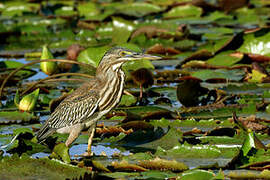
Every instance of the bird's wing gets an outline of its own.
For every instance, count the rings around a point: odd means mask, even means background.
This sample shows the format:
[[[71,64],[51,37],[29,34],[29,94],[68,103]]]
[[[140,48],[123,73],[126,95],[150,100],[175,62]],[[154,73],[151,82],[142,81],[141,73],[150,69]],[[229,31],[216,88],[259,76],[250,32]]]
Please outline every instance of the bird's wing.
[[[50,128],[53,128],[58,129],[64,127],[70,126],[84,121],[92,116],[96,110],[98,106],[99,96],[97,92],[93,90],[91,90],[86,92],[84,91],[78,91],[78,93],[73,93],[61,102],[59,105],[51,115],[49,119],[48,120],[48,124]]]

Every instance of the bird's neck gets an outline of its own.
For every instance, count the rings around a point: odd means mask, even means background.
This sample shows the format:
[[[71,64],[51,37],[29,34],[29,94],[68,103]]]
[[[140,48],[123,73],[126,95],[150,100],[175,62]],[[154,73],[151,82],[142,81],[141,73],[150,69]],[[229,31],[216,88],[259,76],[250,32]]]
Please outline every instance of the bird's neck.
[[[96,76],[97,78],[105,80],[106,79],[108,81],[120,76],[124,76],[125,75],[122,69],[121,68],[123,64],[124,63],[118,63],[116,64],[110,64],[112,65],[104,64],[100,64],[98,67],[96,71]]]
[[[99,67],[96,72],[96,77],[99,81],[101,86],[99,92],[101,97],[103,97],[99,103],[99,109],[102,111],[106,112],[110,110],[117,105],[120,101],[123,92],[124,86],[125,75],[121,68],[121,65],[113,66],[115,65],[108,66],[108,65],[100,69]]]

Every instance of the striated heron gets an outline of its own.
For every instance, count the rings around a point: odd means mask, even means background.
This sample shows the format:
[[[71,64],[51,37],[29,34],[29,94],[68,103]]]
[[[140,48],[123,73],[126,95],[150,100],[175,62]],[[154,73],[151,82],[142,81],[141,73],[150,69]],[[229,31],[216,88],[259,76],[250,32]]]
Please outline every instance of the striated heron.
[[[146,59],[150,60],[161,59],[159,57],[135,52],[119,47],[115,47],[106,52],[99,64],[96,71],[96,76],[88,82],[84,84],[69,95],[62,101],[37,133],[37,138],[39,142],[43,141],[49,136],[56,132],[59,133],[68,133],[69,136],[65,143],[68,148],[77,138],[82,130],[87,129],[89,134],[87,155],[91,155],[91,146],[97,122],[101,117],[107,113],[119,103],[123,92],[124,86],[125,75],[121,68],[124,63],[128,61]]]

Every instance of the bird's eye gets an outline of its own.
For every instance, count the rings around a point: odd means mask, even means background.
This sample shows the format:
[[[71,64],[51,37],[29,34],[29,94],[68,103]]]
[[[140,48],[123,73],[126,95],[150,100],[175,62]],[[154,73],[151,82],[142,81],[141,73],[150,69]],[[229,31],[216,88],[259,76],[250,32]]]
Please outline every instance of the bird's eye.
[[[121,57],[122,55],[122,57],[127,55],[128,54],[124,51],[122,51],[118,54],[120,54]]]

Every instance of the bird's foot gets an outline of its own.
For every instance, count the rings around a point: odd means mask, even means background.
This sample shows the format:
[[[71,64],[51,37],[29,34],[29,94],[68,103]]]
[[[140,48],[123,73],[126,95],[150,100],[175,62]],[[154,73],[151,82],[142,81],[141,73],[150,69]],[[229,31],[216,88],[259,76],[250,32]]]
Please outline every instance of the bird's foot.
[[[87,151],[81,155],[84,157],[89,157],[93,156],[93,152],[89,151]]]

